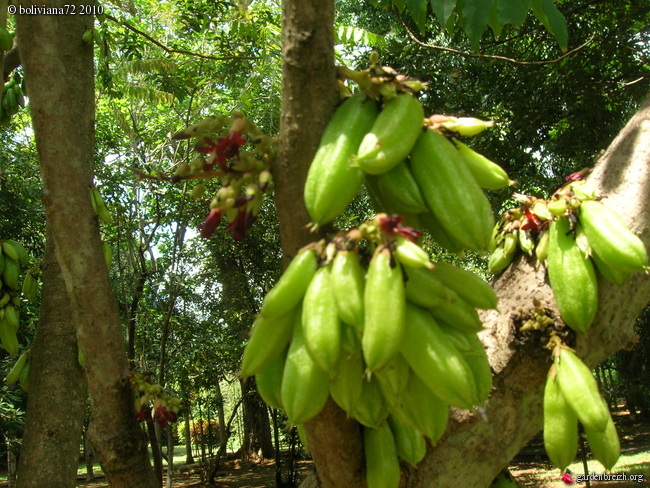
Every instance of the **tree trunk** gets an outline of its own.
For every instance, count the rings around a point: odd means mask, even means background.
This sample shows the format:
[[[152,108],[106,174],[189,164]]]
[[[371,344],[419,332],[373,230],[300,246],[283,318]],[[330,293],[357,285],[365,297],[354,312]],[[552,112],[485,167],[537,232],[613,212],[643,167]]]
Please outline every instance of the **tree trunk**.
[[[145,440],[135,420],[129,370],[118,310],[102,251],[98,221],[90,203],[89,187],[92,183],[94,156],[94,100],[93,45],[82,41],[83,33],[93,26],[94,17],[78,15],[16,15],[17,33],[26,80],[44,188],[43,197],[46,216],[50,225],[77,329],[77,337],[84,354],[92,414],[91,439],[104,473],[112,487],[158,487],[149,462]],[[37,3],[28,2],[22,6],[64,8],[63,2],[50,1]],[[82,2],[73,2],[79,12]]]
[[[266,406],[257,392],[255,387],[253,378],[241,379],[240,381],[242,392],[242,405],[243,409],[242,413],[244,422],[244,432],[242,446],[242,458],[257,461],[264,459],[272,459],[274,455],[274,449],[271,434],[269,418]]]
[[[42,276],[43,285],[38,328],[32,348],[32,360],[30,372],[30,393],[27,404],[25,429],[23,437],[19,467],[18,488],[41,487],[45,486],[72,487],[76,486],[80,439],[82,435],[85,408],[86,386],[82,370],[77,359],[77,343],[75,325],[71,319],[70,305],[62,275],[56,259],[54,243],[48,230]]]
[[[315,239],[304,227],[311,220],[302,201],[303,189],[309,165],[318,147],[321,135],[339,99],[334,62],[334,2],[330,0],[284,0],[282,9],[283,19],[283,83],[281,113],[280,140],[277,159],[273,167],[276,203],[285,265],[294,257],[298,249]],[[356,487],[365,485],[364,461],[361,431],[357,423],[346,418],[345,413],[330,400],[322,412],[314,419],[306,423],[305,429],[319,479],[322,487]]]
[[[402,486],[411,488],[438,487],[457,487],[460,479],[464,486],[487,487],[494,477],[542,427],[542,390],[549,364],[550,353],[535,343],[514,344],[517,310],[532,308],[535,297],[553,311],[555,319],[560,321],[551,290],[546,281],[544,267],[536,268],[524,258],[520,258],[493,282],[500,299],[499,311],[490,311],[482,315],[486,329],[481,335],[488,352],[495,375],[493,392],[485,407],[486,422],[483,415],[455,410],[446,433],[436,446],[430,446],[426,457],[416,468],[408,467],[403,471]],[[286,259],[292,258],[297,249],[312,239],[303,228],[309,220],[300,198],[307,169],[335,101],[330,33],[332,1],[328,0],[309,1],[285,0],[283,4],[283,91],[280,145],[274,176],[283,250]],[[619,135],[589,177],[589,183],[606,197],[606,203],[618,211],[648,245],[650,241],[649,183],[650,179],[650,105],[646,104]],[[305,425],[320,487],[365,486],[363,452],[358,423],[345,420],[344,414],[330,401],[321,414]],[[592,367],[621,348],[632,338],[634,321],[650,299],[650,282],[647,276],[638,273],[622,289],[600,279],[599,284],[600,310],[591,331],[577,338],[577,353]]]
[[[193,457],[192,448],[192,441],[190,425],[190,411],[188,406],[184,414],[184,424],[185,440],[186,460],[185,464],[192,464],[195,462]]]

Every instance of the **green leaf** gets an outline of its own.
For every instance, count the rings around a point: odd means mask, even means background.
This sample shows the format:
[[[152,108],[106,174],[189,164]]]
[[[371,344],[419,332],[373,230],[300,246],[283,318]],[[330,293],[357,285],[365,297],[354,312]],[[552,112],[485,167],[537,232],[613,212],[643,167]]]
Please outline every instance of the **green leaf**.
[[[405,0],[406,6],[407,6],[413,20],[418,27],[421,33],[424,33],[426,24],[427,4],[427,0]]]
[[[432,9],[438,20],[441,26],[445,27],[453,12],[456,5],[456,0],[430,0],[430,4]]]
[[[393,0],[393,5],[397,7],[400,12],[401,12],[404,10],[405,4],[405,0]]]
[[[159,104],[171,104],[174,99],[174,94],[152,88],[147,86],[135,85],[128,85],[124,87],[124,92],[128,97],[147,102]]]
[[[488,25],[492,30],[494,34],[495,38],[498,38],[502,30],[503,26],[498,17],[497,7],[495,5],[491,13],[490,17],[488,21]]]
[[[364,46],[383,47],[385,44],[385,39],[383,36],[355,27],[346,25],[344,26],[339,26],[335,31],[335,43],[340,44],[345,44],[357,46]]]
[[[497,0],[497,4],[498,18],[502,25],[510,23],[518,26],[522,25],[527,16],[531,0]]]
[[[463,28],[469,39],[473,49],[477,49],[481,37],[487,25],[496,0],[464,0],[464,4],[462,10],[462,16]]]
[[[563,52],[566,52],[568,47],[568,31],[566,19],[563,15],[557,8],[552,0],[531,0],[531,6],[534,14],[542,23],[549,32],[553,34]]]
[[[378,8],[386,9],[390,8],[391,4],[391,0],[372,0],[373,5]]]

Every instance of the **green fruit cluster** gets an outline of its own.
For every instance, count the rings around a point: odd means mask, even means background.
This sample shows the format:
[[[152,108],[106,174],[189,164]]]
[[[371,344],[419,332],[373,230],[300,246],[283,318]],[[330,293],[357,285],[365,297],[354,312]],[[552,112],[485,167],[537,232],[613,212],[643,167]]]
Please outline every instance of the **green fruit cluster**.
[[[422,106],[412,92],[413,80],[406,80],[396,86],[385,81],[391,69],[374,67],[367,74],[374,83],[363,78],[361,73],[345,71],[347,77],[359,83],[364,92],[350,97],[340,105],[329,122],[308,173],[304,194],[304,201],[315,229],[332,221],[352,202],[364,182],[376,211],[402,215],[415,227],[427,230],[440,245],[454,251],[487,249],[494,221],[490,204],[482,189],[502,189],[512,183],[501,167],[474,151],[458,140],[459,135],[475,135],[492,124],[472,118],[458,118],[436,115],[425,120]]]
[[[554,352],[554,363],[549,372],[544,392],[544,445],[549,458],[562,472],[573,460],[578,450],[578,421],[582,424],[590,448],[596,459],[608,470],[614,466],[620,455],[620,443],[614,424],[606,403],[601,396],[596,382],[589,368],[569,348],[558,346]]]
[[[15,240],[7,239],[0,242],[0,344],[11,355],[19,354],[20,346],[17,335],[20,321],[20,293],[31,302],[35,301],[38,289],[38,284],[32,268],[23,273],[23,269],[29,265],[31,260],[25,248]],[[29,387],[29,373],[31,357],[28,349],[18,359],[8,374],[5,380],[7,384],[12,384],[18,381],[23,389],[27,391]]]
[[[20,109],[25,106],[25,101],[23,85],[19,73],[15,73],[3,86],[2,95],[0,102],[0,125],[6,125],[11,121],[11,117],[17,113]]]
[[[505,212],[493,229],[488,267],[492,273],[500,272],[508,266],[519,249],[547,265],[549,281],[560,313],[566,325],[576,332],[584,333],[590,328],[598,309],[597,271],[607,280],[621,286],[625,284],[630,275],[648,269],[648,255],[644,244],[627,226],[621,217],[612,209],[601,202],[582,180],[574,180],[570,177],[570,181],[561,188],[547,201],[522,195],[515,196],[523,205]]]
[[[220,178],[221,186],[210,202],[210,211],[203,224],[199,227],[202,237],[209,238],[225,218],[228,229],[236,240],[243,240],[247,231],[257,219],[264,201],[264,195],[270,190],[272,178],[270,170],[270,161],[274,159],[276,152],[276,144],[271,138],[261,132],[252,121],[241,113],[235,112],[228,116],[209,117],[172,135],[172,140],[196,139],[194,148],[200,155],[180,164],[169,179],[173,182],[189,179],[205,179]],[[206,191],[205,183],[198,183],[191,192],[192,197],[197,199],[202,198]],[[250,145],[253,149],[243,150]]]
[[[0,242],[0,285],[0,342],[5,350],[11,354],[17,354],[19,350],[19,344],[17,334],[20,319],[19,315],[20,299],[21,290],[30,301],[35,297],[37,285],[34,276],[28,272],[22,284],[20,283],[22,272],[21,267],[27,266],[30,261],[28,253],[21,244],[13,240],[5,240]]]
[[[285,411],[292,426],[302,424],[319,414],[330,396],[346,413],[364,426],[369,486],[396,486],[399,482],[399,458],[415,465],[426,451],[425,437],[435,443],[445,431],[449,405],[467,409],[483,404],[491,391],[492,377],[486,354],[476,334],[483,328],[475,308],[496,308],[497,300],[492,288],[476,275],[443,263],[433,263],[426,252],[414,241],[414,230],[403,226],[399,217],[380,214],[360,227],[308,246],[297,254],[275,286],[266,296],[252,329],[243,357],[241,372],[242,376],[255,376],[260,395],[269,405]],[[378,479],[391,480],[389,484],[376,484]]]

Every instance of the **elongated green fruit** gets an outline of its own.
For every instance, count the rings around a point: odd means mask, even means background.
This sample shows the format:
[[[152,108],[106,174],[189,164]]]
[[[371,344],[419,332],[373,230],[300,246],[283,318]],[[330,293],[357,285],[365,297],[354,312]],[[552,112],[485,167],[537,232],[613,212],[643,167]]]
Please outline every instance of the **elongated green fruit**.
[[[11,239],[4,240],[3,246],[4,248],[5,243],[11,246],[16,251],[18,258],[16,259],[19,263],[19,264],[24,266],[28,265],[30,261],[30,257],[25,248],[22,244],[16,241]]]
[[[392,432],[385,420],[378,429],[366,428],[363,429],[364,445],[364,451],[366,459],[366,480],[368,488],[398,488],[401,475],[398,456],[396,447]]]
[[[466,301],[476,308],[481,309],[497,309],[498,299],[494,290],[489,284],[478,275],[470,271],[442,262],[437,262],[431,273],[437,278]]]
[[[426,251],[416,243],[408,239],[401,235],[397,235],[395,242],[395,248],[393,254],[396,259],[403,265],[413,268],[426,268],[431,269],[435,266],[431,261],[428,252]]]
[[[0,321],[0,342],[5,349],[9,354],[17,354],[19,350],[19,344],[16,333],[16,329],[3,317]]]
[[[365,317],[362,344],[363,356],[369,371],[374,371],[382,367],[396,354],[399,349],[405,325],[405,301],[404,287],[401,269],[399,266],[391,266],[390,254],[384,249],[374,255],[369,265],[364,293],[364,301]]]
[[[615,211],[598,201],[591,200],[582,202],[580,209],[579,218],[591,246],[595,253],[612,268],[631,273],[643,270],[648,264],[648,255],[644,244],[628,227],[621,217]]]
[[[336,376],[330,385],[330,393],[335,402],[347,413],[350,418],[353,414],[354,408],[362,394],[364,366],[360,350],[355,353],[343,353],[340,358]]]
[[[30,354],[27,359],[26,363],[22,369],[19,379],[19,383],[21,387],[25,392],[29,392],[30,378],[31,365],[32,359]]]
[[[282,380],[288,347],[287,350],[283,351],[270,365],[259,373],[255,375],[255,380],[257,389],[261,397],[267,404],[273,408],[281,410],[283,409],[281,397],[281,392]]]
[[[453,145],[446,137],[436,131],[428,130],[420,135],[411,153],[411,170],[419,185],[429,207],[446,232],[465,248],[480,251],[487,250],[495,222],[490,203]]]
[[[371,128],[380,111],[377,104],[372,100],[364,96],[353,96],[348,99],[335,111],[322,136],[319,148],[311,164],[305,184],[304,197],[306,207],[313,222],[319,226],[331,221],[341,214],[357,194],[363,182],[363,174],[361,170],[350,166],[351,157],[357,150],[362,139]]]
[[[240,374],[245,377],[252,376],[264,370],[280,355],[290,340],[294,325],[297,308],[279,317],[267,318],[263,316],[258,316],[255,321],[252,328],[250,337],[244,351],[242,362],[242,366]]]
[[[399,399],[399,403],[391,408],[392,415],[404,424],[416,429],[434,443],[438,441],[446,429],[449,415],[449,407],[444,401],[437,397],[425,383],[415,374],[411,372],[407,386]]]
[[[4,51],[8,51],[12,49],[13,43],[13,36],[8,32],[6,28],[0,26],[0,48]]]
[[[0,297],[0,308],[1,308],[8,304],[12,298],[10,294],[6,291],[2,293],[2,294]]]
[[[102,248],[103,254],[107,268],[111,269],[110,268],[112,263],[113,254],[113,251],[111,246],[108,242],[104,241],[102,243]]]
[[[411,172],[409,165],[406,161],[402,161],[387,172],[376,176],[368,175],[367,179],[376,179],[378,188],[386,199],[391,203],[396,213],[416,214],[420,213],[427,212],[428,208],[417,182]]]
[[[464,162],[481,188],[496,190],[509,186],[512,182],[503,168],[479,153],[473,150],[455,138],[453,142]]]
[[[358,400],[353,407],[353,416],[358,422],[367,427],[378,428],[387,417],[389,412],[389,407],[383,395],[377,379],[374,376],[369,379],[365,379],[362,383],[362,391]]]
[[[550,235],[548,230],[546,230],[541,232],[538,236],[537,244],[535,250],[535,255],[537,258],[538,262],[543,262],[547,259],[548,253],[548,249],[549,237]]]
[[[599,273],[607,280],[619,286],[623,286],[627,281],[630,275],[630,273],[621,270],[621,269],[613,267],[606,263],[592,250],[591,258],[593,261]]]
[[[18,329],[19,325],[19,313],[17,309],[11,304],[7,304],[4,308],[5,313],[4,318],[14,329]]]
[[[295,425],[304,423],[318,414],[324,406],[329,396],[329,375],[314,362],[305,345],[302,330],[302,310],[297,310],[292,341],[288,351],[282,379],[281,394],[282,403],[289,419],[289,425]]]
[[[452,299],[443,301],[439,304],[429,309],[430,313],[439,321],[441,321],[465,333],[475,333],[483,330],[483,325],[475,308],[468,303],[454,292],[450,290],[451,293],[457,296]]]
[[[17,291],[21,288],[19,283],[20,271],[19,266],[17,261],[13,259],[6,255],[4,260],[5,264],[2,276],[2,280],[6,286],[15,291]]]
[[[472,333],[464,333],[455,328],[449,327],[441,323],[441,328],[461,353],[473,374],[477,390],[477,397],[479,404],[484,403],[487,399],[492,390],[492,372],[487,355],[482,343],[476,334]]]
[[[330,265],[318,269],[308,287],[303,300],[302,311],[302,327],[305,344],[314,362],[332,377],[335,375],[341,350],[341,339],[342,327],[332,289],[330,277]]]
[[[410,372],[410,367],[401,354],[395,354],[387,364],[373,373],[375,378],[378,380],[381,390],[389,405],[393,404],[392,400],[398,398],[407,386]]]
[[[285,314],[296,307],[302,300],[309,284],[315,274],[318,264],[317,258],[315,253],[311,248],[300,252],[294,257],[274,287],[266,294],[259,315],[269,318],[280,316]]]
[[[604,466],[606,470],[611,470],[618,460],[620,456],[620,443],[616,428],[610,415],[605,431],[603,432],[592,431],[586,427],[584,428],[590,449],[597,460]]]
[[[353,163],[366,173],[375,175],[385,173],[389,171],[406,158],[416,141],[423,128],[424,111],[419,101],[410,94],[404,93],[398,95],[386,103],[370,130],[364,137],[358,149],[357,157],[353,159]]]
[[[407,303],[406,312],[406,328],[400,351],[415,373],[431,390],[435,394],[445,402],[451,405],[461,408],[470,408],[479,403],[476,393],[477,389],[472,372],[459,350],[452,344],[435,320],[427,311],[421,308]]]
[[[421,228],[425,230],[434,239],[437,244],[451,252],[461,254],[465,248],[463,244],[457,241],[456,238],[449,234],[442,224],[432,211],[426,213],[418,214],[421,224]]]
[[[24,352],[20,356],[5,378],[5,382],[7,385],[11,385],[15,383],[19,380],[22,370],[25,366],[31,353],[30,348]]]
[[[506,234],[501,242],[492,253],[488,261],[488,270],[492,273],[497,273],[503,270],[512,262],[517,248],[518,238],[517,234],[514,232],[510,232]]]
[[[354,327],[359,332],[363,329],[364,315],[364,300],[365,278],[366,271],[359,262],[359,256],[357,250],[351,251],[338,251],[331,264],[330,278],[332,290],[335,300],[338,314],[344,322]]]
[[[555,365],[558,385],[567,402],[575,412],[578,418],[585,428],[598,432],[604,432],[610,415],[606,404],[600,394],[598,386],[590,369],[569,349],[561,349],[560,355],[555,358]]]
[[[436,306],[446,300],[450,300],[454,298],[452,290],[445,285],[431,270],[418,268],[405,268],[404,271],[407,277],[405,288],[405,297],[412,303],[426,308]]]
[[[543,436],[545,449],[550,461],[563,472],[576,456],[578,447],[578,420],[576,414],[566,400],[559,387],[554,374],[550,373],[547,379],[544,394],[544,425]]]
[[[36,302],[35,301],[38,290],[38,283],[36,279],[32,273],[27,272],[24,277],[22,289],[22,294],[32,303]]]
[[[91,187],[91,202],[95,211],[98,216],[100,220],[109,225],[113,223],[113,221],[109,211],[101,194],[96,187]]]
[[[420,431],[401,422],[392,415],[389,415],[387,421],[393,435],[395,442],[398,456],[405,461],[414,466],[422,460],[426,453],[426,443],[423,435]]]
[[[300,441],[307,453],[308,451],[309,453],[309,445],[307,436],[304,428],[304,424],[299,424],[295,427],[298,433]]]
[[[567,326],[577,332],[583,333],[587,331],[591,325],[598,309],[598,302],[597,281],[593,265],[590,260],[585,257],[578,247],[571,232],[569,221],[565,218],[561,218],[551,223],[549,231],[549,246],[547,260],[547,265],[549,281],[560,313]]]
[[[18,250],[12,243],[7,240],[4,240],[1,245],[3,254],[9,258],[17,262],[19,261],[19,257]]]

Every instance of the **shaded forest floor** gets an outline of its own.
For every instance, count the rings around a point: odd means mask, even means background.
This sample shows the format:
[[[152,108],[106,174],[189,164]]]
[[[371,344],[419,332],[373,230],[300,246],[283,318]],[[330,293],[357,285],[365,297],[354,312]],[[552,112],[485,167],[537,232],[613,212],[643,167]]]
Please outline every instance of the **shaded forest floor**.
[[[628,481],[591,481],[591,488],[625,488],[650,486],[650,421],[646,419],[631,419],[625,411],[614,412],[614,417],[620,437],[623,457],[613,469],[612,474],[627,475]],[[274,461],[266,461],[262,463],[245,462],[240,460],[229,460],[222,463],[214,485],[202,482],[199,465],[179,467],[179,471],[174,477],[172,487],[177,488],[276,488],[276,467]],[[554,488],[566,486],[560,479],[560,474],[547,459],[544,450],[541,434],[530,442],[513,461],[510,467],[512,473],[522,488]],[[303,460],[296,463],[296,487],[313,470],[311,461]],[[81,488],[109,488],[106,481],[100,473],[96,480],[89,482],[80,479],[77,486]],[[589,469],[592,474],[603,474],[603,467],[589,457]],[[570,467],[575,476],[584,473],[579,454],[576,463]],[[282,482],[287,482],[289,465],[285,458],[281,467]],[[643,482],[628,480],[631,474],[643,474]],[[579,487],[585,487],[585,482],[573,485]],[[7,485],[0,481],[0,487]]]

